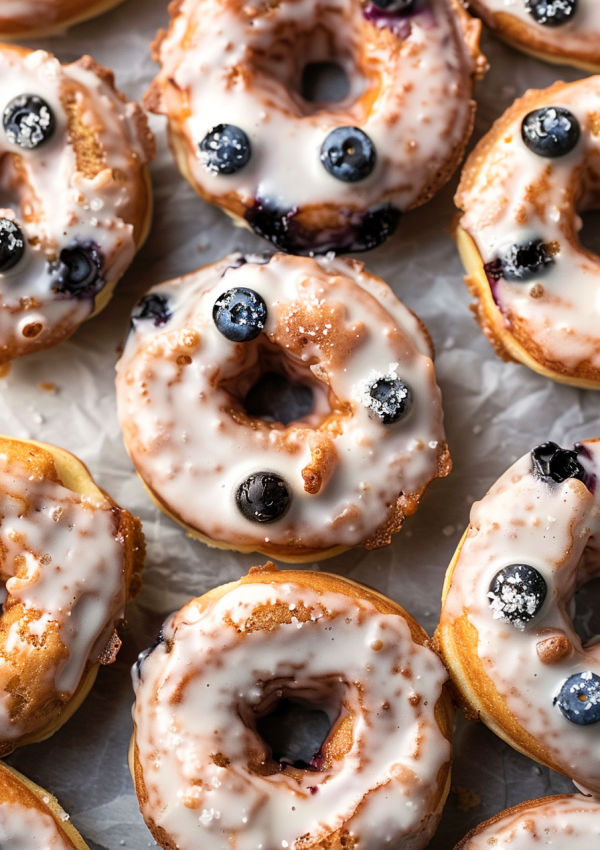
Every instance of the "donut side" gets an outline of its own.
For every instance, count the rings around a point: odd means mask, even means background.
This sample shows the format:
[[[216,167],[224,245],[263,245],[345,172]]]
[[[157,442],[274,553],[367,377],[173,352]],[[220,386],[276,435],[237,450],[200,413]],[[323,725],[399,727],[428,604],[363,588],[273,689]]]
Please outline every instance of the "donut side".
[[[48,0],[44,3],[31,2],[20,3],[22,12],[12,15],[0,11],[0,39],[7,41],[20,38],[41,38],[59,34],[73,26],[105,13],[119,5],[124,0],[101,0],[94,2],[87,0],[83,3],[78,0]],[[48,10],[41,9],[42,4],[46,6]]]

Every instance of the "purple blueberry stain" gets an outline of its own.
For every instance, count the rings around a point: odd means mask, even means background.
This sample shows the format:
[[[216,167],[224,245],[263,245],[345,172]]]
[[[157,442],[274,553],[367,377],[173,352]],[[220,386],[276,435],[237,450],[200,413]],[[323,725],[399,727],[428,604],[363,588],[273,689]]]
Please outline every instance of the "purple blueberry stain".
[[[432,10],[424,0],[384,0],[372,0],[363,6],[363,18],[377,27],[389,29],[398,38],[402,40],[409,38],[412,32],[412,23],[416,18],[421,26],[427,29],[433,28],[436,23]]]

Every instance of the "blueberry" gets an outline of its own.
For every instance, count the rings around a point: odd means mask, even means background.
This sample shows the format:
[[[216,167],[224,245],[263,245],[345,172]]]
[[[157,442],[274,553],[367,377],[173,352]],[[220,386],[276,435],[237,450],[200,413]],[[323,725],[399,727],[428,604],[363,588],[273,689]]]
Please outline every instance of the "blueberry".
[[[370,175],[376,165],[376,150],[370,138],[360,129],[353,127],[341,127],[333,130],[326,138],[321,149],[320,158],[326,170],[334,177],[344,182],[357,182],[364,179]]]
[[[575,478],[585,483],[586,474],[578,460],[576,451],[563,449],[554,442],[547,442],[534,448],[531,453],[533,465],[533,473],[536,478],[557,483],[561,483],[571,478]]]
[[[580,138],[581,132],[578,120],[570,111],[561,107],[545,107],[531,112],[523,119],[521,132],[523,141],[528,148],[535,154],[546,158],[557,158],[566,155],[575,148]]]
[[[25,238],[20,228],[11,219],[0,218],[0,273],[3,273],[13,268],[22,258],[25,250]]]
[[[371,0],[372,3],[379,8],[391,12],[400,12],[408,10],[412,6],[414,5],[415,0]]]
[[[75,243],[61,251],[56,274],[53,280],[52,288],[55,292],[67,294],[77,298],[93,297],[101,290],[105,283],[101,273],[104,262],[103,254],[97,244],[90,242]]]
[[[554,257],[549,253],[548,248],[539,238],[525,243],[511,245],[501,251],[498,258],[484,266],[487,276],[493,280],[503,278],[508,281],[521,283],[527,282],[548,272],[555,262]]]
[[[385,425],[393,424],[404,418],[409,412],[412,406],[412,394],[410,389],[402,380],[392,375],[376,378],[368,384],[365,404],[369,410],[371,416],[378,419]]]
[[[574,16],[577,11],[578,0],[525,0],[525,6],[526,10],[533,18],[539,24],[551,27],[559,26],[569,22]]]
[[[131,317],[132,324],[135,326],[138,321],[147,320],[152,320],[155,327],[160,327],[166,324],[170,319],[172,314],[169,308],[167,295],[159,293],[151,293],[142,298],[133,309]]]
[[[34,149],[49,140],[55,131],[56,123],[52,110],[46,101],[35,95],[24,94],[13,98],[5,108],[3,114],[3,127],[9,142],[25,149]]]
[[[242,169],[248,162],[251,156],[251,143],[245,132],[240,128],[230,124],[218,124],[209,131],[200,144],[200,149],[203,154],[202,158],[207,170],[224,175],[236,173]]]
[[[213,319],[220,333],[232,342],[247,342],[257,337],[264,328],[267,317],[267,307],[262,297],[253,290],[238,287],[227,291],[218,298],[213,308]]]
[[[578,725],[591,725],[600,721],[600,677],[590,671],[574,674],[565,681],[558,695],[554,700],[554,704],[558,706],[563,715],[570,721]]]
[[[526,625],[538,614],[542,607],[547,594],[547,585],[542,575],[533,567],[523,564],[514,564],[504,568],[497,573],[492,582],[488,593],[489,605],[494,614],[494,618],[513,625],[520,630],[524,630]]]
[[[282,477],[274,473],[264,472],[260,472],[250,475],[240,486],[236,494],[236,505],[244,517],[252,522],[269,523],[281,519],[289,508],[291,501],[291,494],[287,484]]]
[[[135,664],[138,676],[141,674],[142,664],[151,653],[160,645],[165,642],[164,633],[164,624],[163,624],[156,639],[150,647],[144,650],[139,654]]]

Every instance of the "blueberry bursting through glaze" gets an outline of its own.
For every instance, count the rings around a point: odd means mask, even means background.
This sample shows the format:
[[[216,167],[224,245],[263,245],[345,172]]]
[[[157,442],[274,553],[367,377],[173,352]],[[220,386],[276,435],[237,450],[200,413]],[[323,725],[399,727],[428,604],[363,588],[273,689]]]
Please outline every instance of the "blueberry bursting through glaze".
[[[571,676],[565,681],[558,695],[554,700],[554,704],[558,706],[560,710],[567,720],[578,725],[591,725],[600,722],[600,677],[590,671],[585,671]]]
[[[580,125],[576,117],[568,110],[561,107],[546,107],[533,111],[526,115],[522,123],[521,133],[524,144],[536,155],[546,158],[556,158],[564,156],[572,151],[578,143],[581,135]]]
[[[146,320],[152,320],[155,327],[160,327],[165,325],[170,319],[172,315],[168,303],[168,297],[160,293],[153,293],[143,297],[134,308],[131,315],[131,323],[135,328],[139,322]]]
[[[263,523],[270,523],[282,518],[289,508],[291,501],[291,496],[288,486],[282,477],[274,473],[264,472],[259,472],[251,475],[240,485],[236,494],[236,503],[239,510],[244,517],[252,522]]]
[[[550,27],[555,27],[563,25],[567,23],[573,18],[577,11],[578,5],[578,0],[525,0],[525,6],[526,10],[538,24]]]
[[[229,175],[239,171],[249,162],[251,155],[251,144],[245,132],[240,128],[230,124],[219,124],[210,130],[200,144],[201,157],[207,169],[212,172],[222,175]]]
[[[576,451],[563,449],[554,442],[547,442],[534,448],[531,453],[534,477],[550,483],[562,483],[568,479],[575,478],[586,484],[586,472],[578,460]]]
[[[164,624],[163,624],[156,639],[151,646],[140,653],[136,661],[136,668],[138,676],[141,674],[141,670],[143,663],[150,654],[160,645],[165,642],[164,633]]]
[[[375,379],[368,384],[366,396],[364,402],[367,407],[372,418],[378,419],[385,425],[393,424],[406,417],[412,406],[412,394],[409,387],[405,383],[395,376],[383,376]]]
[[[414,4],[415,0],[371,0],[374,6],[389,12],[401,12],[409,10]]]
[[[321,161],[327,172],[340,181],[353,183],[363,180],[371,174],[376,164],[376,150],[370,138],[361,129],[354,127],[339,127],[330,132],[323,143],[320,154]]]
[[[264,328],[267,317],[267,307],[262,297],[254,291],[243,287],[237,287],[229,290],[221,295],[214,304],[213,311],[213,319],[218,330],[226,338],[233,342],[247,342],[258,336]]]
[[[91,242],[76,243],[61,251],[59,261],[53,268],[54,274],[52,284],[52,288],[54,292],[81,299],[94,297],[103,287],[106,282],[101,274],[104,263],[104,257],[98,245]]]
[[[6,272],[13,268],[22,258],[25,250],[25,238],[20,228],[12,220],[4,218],[0,218],[0,273]]]
[[[544,603],[547,593],[547,585],[542,575],[534,568],[528,565],[520,564],[514,564],[504,568],[497,573],[492,582],[488,594],[489,606],[493,613],[494,618],[510,624],[522,631],[526,626],[540,611]]]
[[[489,281],[495,282],[503,278],[509,282],[525,283],[548,272],[555,262],[553,255],[549,252],[548,247],[539,238],[526,243],[511,245],[503,250],[498,258],[483,266]]]
[[[4,131],[9,142],[25,149],[35,149],[50,139],[55,131],[56,123],[52,110],[46,101],[36,95],[24,94],[12,99],[4,109],[2,122]]]

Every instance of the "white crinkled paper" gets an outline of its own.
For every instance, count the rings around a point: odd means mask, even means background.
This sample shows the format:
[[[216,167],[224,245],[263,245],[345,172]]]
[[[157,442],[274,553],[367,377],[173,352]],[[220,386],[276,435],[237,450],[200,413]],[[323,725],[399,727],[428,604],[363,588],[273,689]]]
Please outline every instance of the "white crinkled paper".
[[[93,691],[77,714],[49,741],[23,748],[8,761],[57,796],[92,848],[140,850],[155,845],[140,816],[127,766],[133,695],[128,671],[138,652],[153,641],[164,615],[213,586],[237,578],[264,558],[212,550],[192,540],[151,505],[124,451],[115,409],[114,367],[132,306],[149,286],[218,259],[232,250],[262,251],[266,244],[256,236],[234,228],[225,215],[202,202],[180,176],[166,147],[164,120],[151,117],[160,152],[151,169],[156,194],[153,232],[106,310],[58,348],[15,362],[8,377],[0,381],[0,432],[57,443],[76,453],[88,464],[97,480],[117,501],[142,517],[149,550],[143,589],[128,611],[129,628],[116,664],[101,670]],[[523,367],[498,361],[473,320],[456,250],[449,235],[456,179],[427,205],[405,216],[394,239],[363,257],[369,269],[387,280],[396,292],[427,324],[437,350],[436,370],[443,392],[447,432],[454,463],[450,478],[434,483],[418,512],[390,547],[368,554],[358,549],[325,563],[326,569],[372,585],[402,603],[431,634],[437,622],[443,574],[468,520],[470,506],[516,458],[547,438],[563,444],[600,435],[600,395],[553,384]],[[480,802],[464,812],[458,808],[465,796],[451,793],[439,831],[430,846],[434,850],[450,850],[468,829],[503,808],[534,797],[573,790],[572,783],[515,752],[480,725],[456,719],[454,784],[475,793]],[[147,49],[158,28],[167,24],[166,0],[128,0],[121,7],[64,35],[27,45],[51,49],[64,62],[86,53],[115,70],[118,86],[132,99],[140,98],[156,71]],[[577,71],[540,64],[486,37],[483,44],[492,69],[478,88],[477,137],[527,87],[544,87],[558,79],[578,79]],[[584,241],[600,251],[599,215],[587,217]],[[57,385],[55,395],[40,388],[42,381]]]

